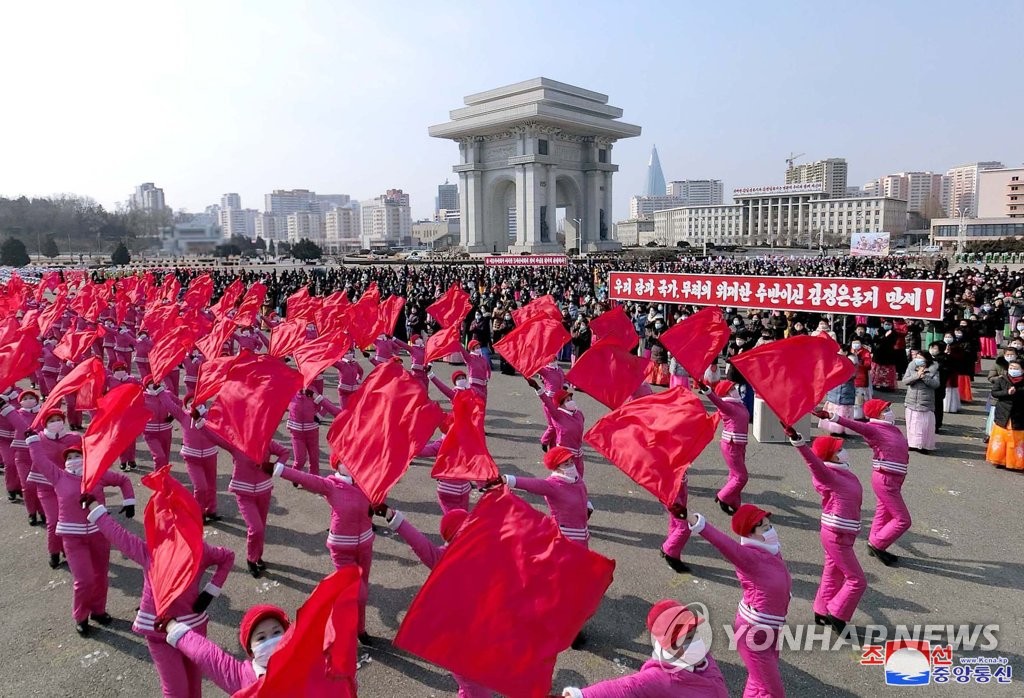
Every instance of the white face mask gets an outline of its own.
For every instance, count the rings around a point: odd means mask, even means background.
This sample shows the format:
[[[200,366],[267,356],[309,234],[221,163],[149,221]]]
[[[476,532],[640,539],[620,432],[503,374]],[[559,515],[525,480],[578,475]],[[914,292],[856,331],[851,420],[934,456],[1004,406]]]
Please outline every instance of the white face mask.
[[[654,639],[652,658],[661,662],[678,666],[693,667],[703,661],[707,654],[708,650],[703,640],[699,638],[694,638],[685,648],[680,655],[677,651],[666,650]]]
[[[127,377],[127,372],[123,371],[115,371],[114,373],[114,377],[118,380],[125,380]]]
[[[455,383],[456,387],[460,388],[464,388],[463,389],[468,387],[468,380],[464,379],[459,379],[455,381]]]
[[[771,546],[780,546],[779,537],[777,531],[773,528],[775,527],[771,527],[762,534],[764,539],[765,543]]]
[[[849,460],[848,459],[848,455],[845,449],[840,449],[837,453],[835,457],[837,463],[848,464]]]
[[[254,661],[265,668],[269,659],[274,652],[277,646],[283,637],[283,635],[271,637],[259,642],[253,643],[251,647],[253,655]]]
[[[742,346],[745,344],[745,340],[741,339],[736,339],[735,342],[736,346]]]
[[[345,361],[349,361],[350,362],[355,360],[355,355],[353,352],[349,352],[345,354],[344,359]]]
[[[572,399],[564,401],[563,406],[568,410],[574,412],[577,408],[577,403]]]
[[[881,415],[881,420],[889,424],[894,425],[895,423],[895,414],[890,410],[885,410]]]
[[[79,456],[74,458],[70,458],[65,461],[65,470],[74,475],[82,476],[83,468],[83,459]]]
[[[59,436],[64,433],[65,427],[65,422],[62,420],[55,420],[46,424],[46,429],[50,432]]]
[[[247,330],[242,330],[240,334],[241,334],[242,337],[249,337],[251,334],[251,332]]]
[[[862,344],[860,343],[852,343],[850,348],[854,351],[858,351],[862,348]]]
[[[34,399],[26,399],[21,401],[21,405],[22,409],[29,410],[35,409],[38,405],[38,402]]]
[[[574,464],[567,465],[561,466],[557,469],[556,474],[570,481],[578,479],[578,470]]]
[[[414,342],[414,346],[420,347],[424,346],[424,343],[422,339],[418,339]]]

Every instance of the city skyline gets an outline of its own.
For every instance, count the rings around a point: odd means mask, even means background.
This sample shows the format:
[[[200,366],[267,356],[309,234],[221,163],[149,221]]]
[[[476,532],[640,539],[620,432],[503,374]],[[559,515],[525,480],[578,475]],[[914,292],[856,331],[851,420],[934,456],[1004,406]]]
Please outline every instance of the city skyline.
[[[187,2],[142,7],[116,2],[93,7],[70,4],[58,14],[26,3],[11,7],[10,22],[25,28],[0,47],[0,61],[14,66],[7,89],[25,106],[0,112],[6,162],[0,173],[0,196],[45,196],[65,192],[92,197],[107,207],[126,200],[139,182],[154,182],[165,191],[167,205],[199,213],[231,191],[251,205],[276,188],[347,192],[356,201],[399,187],[410,195],[413,219],[432,218],[438,182],[453,178],[454,145],[428,136],[427,125],[442,121],[466,94],[542,75],[605,93],[644,134],[616,146],[615,221],[627,217],[630,197],[643,191],[651,147],[656,143],[667,180],[721,179],[726,189],[784,183],[786,157],[792,152],[807,153],[798,163],[846,157],[851,184],[906,170],[942,172],[962,164],[995,159],[1015,168],[1024,163],[1024,147],[1005,115],[1020,112],[1024,96],[1005,88],[1014,60],[1024,6],[987,4],[969,8],[939,1],[885,4],[886,23],[873,22],[871,7],[827,7],[801,2],[761,7],[659,6],[659,22],[630,21],[615,3],[594,3],[594,13],[528,2],[516,8],[524,25],[574,26],[578,36],[603,36],[607,51],[561,51],[553,62],[540,36],[526,38],[519,52],[487,39],[488,31],[453,34],[442,49],[420,37],[449,29],[454,18],[462,25],[497,27],[508,21],[504,8],[482,4],[451,9],[411,6],[386,16],[371,5],[318,3],[293,8],[272,4],[235,8]],[[699,76],[672,89],[650,89],[636,76],[654,65],[701,63]],[[968,62],[953,58],[950,40],[986,46],[984,56]],[[900,63],[900,80],[872,80],[866,65]],[[322,26],[359,26],[350,41],[338,42]],[[230,25],[249,41],[224,44],[217,28]],[[966,95],[986,94],[983,110],[974,98],[949,94],[949,84],[962,86]],[[116,84],[127,98],[111,101],[102,88]],[[444,82],[437,81],[438,61],[445,63]],[[863,70],[865,89],[851,90]],[[47,51],[38,51],[44,26]],[[56,79],[67,89],[49,89]]]

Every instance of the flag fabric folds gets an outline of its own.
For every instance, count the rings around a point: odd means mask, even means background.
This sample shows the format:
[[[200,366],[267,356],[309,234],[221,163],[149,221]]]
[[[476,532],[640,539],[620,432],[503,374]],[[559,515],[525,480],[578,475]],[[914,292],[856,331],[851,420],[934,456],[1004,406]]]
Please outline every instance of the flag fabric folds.
[[[494,349],[509,363],[523,375],[529,377],[535,375],[539,369],[552,360],[563,346],[572,338],[560,321],[545,317],[539,317],[516,327],[494,345]]]
[[[104,336],[107,332],[101,327],[96,327],[95,329],[69,332],[65,333],[53,351],[56,356],[62,360],[73,362],[77,361],[96,341]]]
[[[389,297],[378,306],[378,319],[377,334],[382,333],[389,336],[393,335],[395,325],[405,305],[406,301],[404,297],[394,295]]]
[[[452,424],[442,441],[431,474],[432,478],[447,478],[483,482],[491,481],[499,476],[497,466],[487,447],[484,429],[485,407],[484,400],[473,390],[459,390],[453,397]]]
[[[306,342],[306,320],[295,318],[289,318],[272,329],[270,336],[269,354],[275,357],[280,358],[293,354],[295,350]]]
[[[257,315],[265,299],[267,292],[267,286],[261,282],[254,282],[249,288],[239,306],[233,319],[236,325],[244,327],[254,324]]]
[[[193,328],[188,325],[180,325],[158,335],[150,352],[149,357],[152,380],[156,384],[164,379],[171,370],[181,362],[194,343],[195,337]]]
[[[426,309],[428,314],[432,317],[444,328],[461,324],[470,308],[470,302],[469,295],[457,284],[453,284],[443,295]]]
[[[222,385],[226,380],[231,367],[240,359],[251,355],[248,351],[238,355],[219,356],[205,361],[200,365],[193,400],[194,404],[200,405],[216,395]]]
[[[683,473],[714,437],[719,418],[717,413],[709,417],[698,397],[687,388],[678,387],[636,399],[605,415],[585,435],[585,440],[614,465],[637,483],[652,493],[666,506],[671,506],[678,491]]]
[[[855,367],[831,337],[803,335],[769,343],[734,357],[731,362],[784,424],[792,425],[816,406],[831,389],[846,382],[855,373]]]
[[[220,357],[223,352],[223,347],[233,335],[236,329],[235,325],[229,319],[224,319],[218,321],[213,330],[195,342],[195,346],[203,355],[207,361]]]
[[[0,391],[5,391],[17,382],[37,369],[42,352],[42,345],[35,333],[23,332],[16,333],[13,340],[0,347]]]
[[[630,398],[643,382],[650,360],[636,355],[611,338],[606,338],[592,346],[579,357],[566,376],[566,380],[593,397],[611,409],[617,408]]]
[[[102,395],[106,380],[106,374],[101,361],[96,357],[90,357],[74,368],[62,379],[57,383],[48,395],[32,423],[32,428],[36,430],[44,428],[43,416],[51,409],[59,409],[61,399],[67,395],[74,394],[76,398],[76,408],[80,410],[90,410],[95,408],[98,399]]]
[[[425,356],[424,360],[426,364],[454,353],[458,352],[461,345],[460,340],[460,323],[444,328],[430,336],[425,343]]]
[[[590,327],[595,343],[609,341],[629,351],[633,350],[640,341],[632,321],[627,317],[622,305],[617,305],[611,309],[593,318],[590,322]]]
[[[537,298],[521,308],[516,309],[511,312],[514,322],[517,326],[522,325],[533,319],[544,318],[562,322],[562,313],[552,295],[546,295]]]
[[[480,499],[413,601],[399,629],[394,645],[503,695],[519,698],[540,698],[548,695],[558,653],[568,648],[589,617],[596,611],[613,577],[615,562],[563,537],[553,519],[542,514],[503,487],[489,493]]]
[[[308,388],[324,370],[342,358],[352,345],[352,339],[342,330],[337,330],[297,347],[292,353],[303,379],[303,389]]]
[[[174,601],[193,584],[200,573],[204,549],[203,538],[203,515],[199,505],[191,493],[172,476],[169,464],[143,477],[140,481],[153,491],[144,511],[145,541],[150,558],[149,579],[158,618],[166,613]]]
[[[720,353],[728,342],[730,333],[721,309],[717,307],[709,307],[698,312],[660,334],[659,340],[690,376],[701,381],[706,370]]]
[[[99,480],[121,453],[137,439],[152,416],[152,412],[146,408],[142,385],[127,383],[113,389],[97,400],[97,410],[82,439],[83,461],[82,494],[89,493],[99,484]]]

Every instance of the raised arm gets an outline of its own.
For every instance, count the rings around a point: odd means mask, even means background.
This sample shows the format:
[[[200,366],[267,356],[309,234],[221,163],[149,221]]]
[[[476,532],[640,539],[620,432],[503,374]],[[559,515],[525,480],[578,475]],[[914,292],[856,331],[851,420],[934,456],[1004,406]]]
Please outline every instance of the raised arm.
[[[269,453],[277,457],[279,463],[287,464],[291,456],[293,455],[291,450],[285,447],[276,441],[272,439],[269,444]]]
[[[36,470],[52,484],[56,484],[65,471],[58,465],[42,446],[38,435],[32,435],[26,439],[26,444],[28,445],[32,461],[33,468]]]
[[[250,681],[251,670],[247,670],[246,663],[234,657],[210,640],[184,625],[177,625],[167,636],[167,642],[192,661],[199,667],[203,675],[228,694],[232,695],[244,688]]]
[[[109,514],[105,506],[94,503],[87,519],[97,526],[110,543],[121,552],[124,556],[137,564],[145,570],[149,568],[150,558],[145,541],[122,526]]]
[[[408,521],[400,511],[388,510],[389,516],[386,520],[390,529],[398,534],[409,546],[413,552],[428,569],[433,569],[443,555],[444,548],[435,545],[420,531]]]
[[[332,416],[336,416],[341,412],[341,407],[337,405],[322,395],[315,395],[313,399],[317,406],[317,410],[320,415],[327,414]]]
[[[211,545],[204,543],[204,553],[203,562],[205,567],[215,566],[214,573],[205,590],[215,596],[219,595],[233,566],[236,554],[229,548]]]
[[[392,338],[393,344],[403,351],[411,354],[411,349],[410,345],[403,341],[397,338]]]
[[[542,496],[547,496],[555,494],[557,490],[555,485],[546,479],[523,477],[518,477],[511,475],[503,475],[502,478],[511,489],[517,489],[534,494]]]
[[[438,389],[446,397],[450,400],[454,398],[455,391],[447,385],[432,372],[427,375],[430,380]]]
[[[133,487],[129,478],[123,474],[110,471],[106,471],[100,481],[103,487],[116,487],[121,491],[122,497],[122,506],[133,506],[136,500]]]
[[[294,468],[287,467],[283,462],[279,462],[274,466],[273,473],[274,477],[281,477],[286,480],[299,485],[305,489],[317,495],[326,496],[329,491],[329,487],[324,478],[320,476],[300,471]]]
[[[167,391],[163,391],[159,397],[161,403],[168,411],[183,427],[191,417],[184,409],[182,403],[176,396],[171,394]]]
[[[807,465],[811,472],[813,477],[826,486],[830,488],[835,487],[836,479],[832,471],[813,451],[802,438],[797,441],[790,441],[795,446]]]
[[[730,562],[739,570],[752,574],[757,566],[757,558],[753,548],[747,548],[729,536],[714,527],[700,514],[694,514],[691,518],[696,517],[696,522],[688,524],[692,533],[699,534],[715,547]]]

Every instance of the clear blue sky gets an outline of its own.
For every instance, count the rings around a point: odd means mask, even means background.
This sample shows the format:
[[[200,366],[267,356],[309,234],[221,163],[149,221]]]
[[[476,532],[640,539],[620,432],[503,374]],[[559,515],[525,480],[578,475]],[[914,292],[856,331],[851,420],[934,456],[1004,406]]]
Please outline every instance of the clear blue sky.
[[[1024,2],[869,1],[853,2],[403,2],[236,2],[181,0],[174,2],[11,2],[4,8],[0,63],[5,95],[0,110],[0,195],[90,194],[106,206],[126,199],[135,184],[151,180],[164,188],[170,206],[196,211],[230,191],[241,193],[244,206],[263,208],[263,194],[275,188],[306,188],[367,199],[392,186],[411,192],[414,218],[432,214],[436,185],[451,176],[457,146],[427,137],[427,125],[445,121],[464,95],[541,75],[605,93],[644,134],[617,144],[616,219],[627,217],[629,196],[642,190],[650,146],[656,142],[667,179],[722,178],[728,195],[734,187],[780,183],[789,152],[806,153],[804,160],[847,157],[852,185],[901,169],[943,171],[958,163],[994,159],[1016,167],[1024,163],[1022,64],[1024,53]]]

